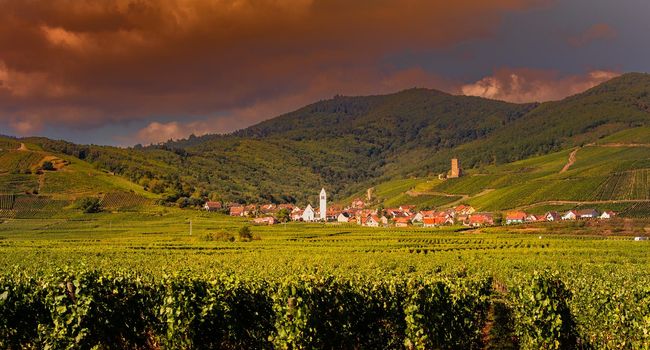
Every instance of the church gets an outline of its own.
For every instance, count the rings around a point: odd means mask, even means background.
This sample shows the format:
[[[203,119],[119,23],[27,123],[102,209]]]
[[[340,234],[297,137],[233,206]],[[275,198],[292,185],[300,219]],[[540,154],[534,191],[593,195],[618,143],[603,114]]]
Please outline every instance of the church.
[[[322,188],[319,197],[320,204],[317,212],[316,213],[310,203],[305,209],[302,216],[302,220],[307,222],[322,221],[327,221],[327,196],[326,192],[324,188]]]

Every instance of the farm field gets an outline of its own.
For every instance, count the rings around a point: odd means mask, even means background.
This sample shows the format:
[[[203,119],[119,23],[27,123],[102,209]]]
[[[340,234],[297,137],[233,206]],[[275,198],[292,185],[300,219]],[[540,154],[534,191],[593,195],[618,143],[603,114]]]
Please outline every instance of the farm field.
[[[503,348],[552,348],[551,344],[576,342],[586,347],[644,349],[649,345],[650,294],[650,248],[647,241],[634,241],[632,236],[647,234],[650,228],[648,220],[611,221],[606,227],[582,222],[487,228],[472,231],[458,226],[439,229],[377,229],[346,225],[293,223],[285,225],[251,227],[252,240],[243,242],[238,233],[249,221],[217,214],[152,206],[147,211],[88,214],[65,210],[56,218],[0,219],[0,289],[0,310],[11,317],[35,317],[20,328],[21,339],[10,322],[0,321],[0,338],[5,343],[87,347],[102,345],[111,348],[155,347],[180,348],[262,348]],[[132,322],[134,328],[105,328],[101,322],[118,316]],[[35,324],[41,322],[41,337],[30,338],[28,334],[39,334]],[[128,305],[144,313],[130,313]],[[549,317],[549,322],[540,321],[538,317]]]

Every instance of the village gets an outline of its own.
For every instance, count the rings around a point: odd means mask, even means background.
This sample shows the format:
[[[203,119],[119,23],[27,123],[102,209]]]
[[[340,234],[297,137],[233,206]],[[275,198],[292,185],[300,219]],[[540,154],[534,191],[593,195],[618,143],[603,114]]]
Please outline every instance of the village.
[[[483,212],[478,212],[470,205],[462,204],[452,207],[433,210],[418,210],[416,206],[407,204],[391,208],[371,208],[367,202],[360,198],[355,198],[346,206],[336,205],[328,206],[326,189],[322,188],[319,195],[319,205],[316,209],[310,204],[303,208],[292,204],[258,204],[241,205],[233,204],[224,206],[221,202],[206,202],[203,209],[207,211],[216,211],[227,212],[230,216],[251,218],[253,223],[259,225],[272,225],[284,222],[329,222],[343,224],[354,224],[366,227],[418,227],[431,228],[443,226],[459,225],[471,227],[478,227],[500,225],[508,225],[541,222],[550,222],[580,220],[605,220],[613,218],[616,214],[608,210],[601,212],[595,209],[569,210],[563,213],[552,211],[533,214],[518,210],[503,213]],[[451,170],[446,174],[440,174],[438,178],[457,178],[464,175],[458,159],[451,159]]]

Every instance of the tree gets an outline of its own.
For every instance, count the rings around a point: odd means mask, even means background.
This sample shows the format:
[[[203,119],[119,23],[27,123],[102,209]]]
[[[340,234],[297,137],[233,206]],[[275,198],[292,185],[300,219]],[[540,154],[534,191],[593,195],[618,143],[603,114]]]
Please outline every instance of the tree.
[[[88,213],[96,213],[101,211],[101,206],[100,201],[98,198],[92,197],[87,197],[81,199],[77,201],[76,206],[79,209],[83,211],[81,212]]]
[[[503,213],[499,212],[494,214],[493,219],[495,225],[503,225],[504,218],[503,217]]]
[[[180,197],[176,202],[176,203],[180,208],[184,208],[190,205],[190,200],[186,197]]]
[[[277,216],[277,220],[280,222],[286,222],[290,221],[290,213],[288,209],[284,208],[279,210],[276,216]]]
[[[253,238],[250,228],[248,226],[244,226],[240,228],[239,233],[239,237],[240,241],[245,242],[251,241]]]

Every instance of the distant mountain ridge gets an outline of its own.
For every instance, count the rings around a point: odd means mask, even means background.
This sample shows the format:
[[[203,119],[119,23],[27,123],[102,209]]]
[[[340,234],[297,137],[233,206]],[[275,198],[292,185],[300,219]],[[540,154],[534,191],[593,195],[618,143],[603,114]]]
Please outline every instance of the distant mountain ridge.
[[[556,102],[517,104],[466,96],[456,96],[430,89],[409,89],[394,94],[356,97],[338,96],[332,99],[321,101],[228,135],[209,135],[169,142],[162,145],[122,149],[112,147],[79,145],[40,138],[29,140],[49,150],[76,156],[100,167],[122,175],[171,201],[184,197],[200,197],[226,201],[253,202],[305,202],[314,198],[321,187],[326,187],[333,198],[339,199],[385,180],[432,175],[446,171],[450,156],[459,157],[466,168],[477,168],[494,164],[501,164],[558,151],[594,141],[619,131],[639,126],[647,126],[650,118],[650,74],[630,73],[611,80],[580,94]]]

